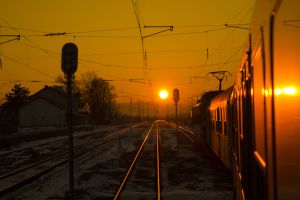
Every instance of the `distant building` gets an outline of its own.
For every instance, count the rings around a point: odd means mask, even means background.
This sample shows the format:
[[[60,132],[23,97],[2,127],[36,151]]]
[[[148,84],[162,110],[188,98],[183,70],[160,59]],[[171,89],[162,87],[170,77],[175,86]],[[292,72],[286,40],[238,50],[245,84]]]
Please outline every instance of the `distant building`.
[[[61,86],[54,86],[50,87],[46,86],[36,93],[30,96],[30,101],[20,109],[19,114],[19,127],[30,127],[53,126],[67,126],[67,118],[68,98],[66,94]],[[74,124],[88,123],[88,114],[89,110],[85,109],[85,112],[80,114],[79,111],[79,97],[74,95],[73,100],[73,105],[72,109],[73,113]]]

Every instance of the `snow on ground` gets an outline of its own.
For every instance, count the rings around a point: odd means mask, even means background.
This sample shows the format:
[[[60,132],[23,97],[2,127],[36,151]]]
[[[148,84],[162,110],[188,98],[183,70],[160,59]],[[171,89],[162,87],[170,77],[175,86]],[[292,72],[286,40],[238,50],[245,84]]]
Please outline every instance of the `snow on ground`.
[[[140,130],[133,130],[132,133],[134,134],[138,133],[140,136],[132,137],[123,136],[119,139],[125,139],[126,143],[117,139],[107,142],[98,150],[88,155],[83,156],[75,161],[75,188],[78,199],[96,199],[99,197],[112,196],[117,186],[125,168],[118,168],[120,159],[120,152],[126,153],[127,152],[135,151],[137,139],[141,137]],[[3,199],[12,200],[41,199],[64,199],[65,193],[69,188],[68,165],[56,169],[50,173],[29,184],[13,193],[5,195]],[[125,166],[130,162],[130,159],[126,159],[127,164]]]
[[[18,143],[14,145],[10,146],[10,148],[8,149],[0,148],[0,156],[4,154],[6,154],[13,151],[16,151],[35,146],[41,145],[60,140],[67,139],[68,136],[64,135],[66,136],[57,136],[45,138],[37,140]],[[66,130],[66,128],[46,127],[36,127],[34,128],[20,128],[18,132],[8,136],[6,137],[15,137],[17,141],[18,139],[18,135],[22,135],[22,136],[31,134],[43,134],[46,132],[51,131],[55,132],[56,131]],[[118,126],[116,125],[110,125],[105,126],[98,126],[93,129],[94,130],[86,131],[74,131],[73,134],[74,138],[74,142],[77,142],[76,138],[80,138],[80,137],[106,131],[113,131],[118,130]]]
[[[30,141],[17,142],[16,144],[12,145],[8,148],[0,148],[0,173],[3,173],[9,170],[14,169],[21,166],[24,164],[38,160],[48,155],[58,151],[63,150],[68,148],[68,136],[64,135],[65,136],[57,136],[51,137],[47,136],[47,138]],[[110,132],[114,131],[119,130],[118,126],[114,125],[115,126],[100,126],[96,127],[89,131],[74,131],[73,135],[74,137],[74,145],[78,145],[88,141],[95,136],[100,137],[104,136]],[[56,130],[52,127],[46,127],[42,128],[29,128],[23,129],[17,134],[24,134],[22,135],[31,134],[42,134],[46,131],[51,130]],[[14,135],[11,137],[16,137],[17,141],[17,137]]]
[[[228,200],[233,198],[233,193],[231,187],[231,181],[230,172],[225,169],[223,165],[216,161],[209,151],[203,147],[196,147],[183,137],[177,135],[174,129],[163,127],[160,132],[161,158],[162,199],[166,200],[170,199],[175,200],[179,199],[216,200]],[[98,150],[90,154],[86,155],[75,161],[75,181],[76,199],[85,200],[112,199],[114,194],[127,167],[132,159],[132,157],[146,132],[145,128],[134,128],[127,134],[119,138],[106,143]],[[6,196],[1,199],[14,200],[25,200],[29,199],[48,200],[64,199],[65,193],[69,189],[68,178],[68,166],[66,165],[54,170],[50,173],[42,177],[30,184]],[[148,184],[141,184],[137,187],[128,187],[126,193],[123,194],[121,199],[146,199],[150,196],[152,200],[155,195],[151,190],[147,190]],[[154,134],[154,130],[148,145],[147,149],[153,148]]]
[[[162,198],[166,200],[170,199],[175,200],[185,199],[186,200],[193,199],[202,200],[213,200],[217,199],[228,200],[233,198],[231,174],[221,163],[216,160],[209,150],[204,147],[206,146],[194,146],[188,139],[181,135],[178,135],[174,129],[168,128],[163,128],[160,135],[161,147],[161,157],[162,191]]]

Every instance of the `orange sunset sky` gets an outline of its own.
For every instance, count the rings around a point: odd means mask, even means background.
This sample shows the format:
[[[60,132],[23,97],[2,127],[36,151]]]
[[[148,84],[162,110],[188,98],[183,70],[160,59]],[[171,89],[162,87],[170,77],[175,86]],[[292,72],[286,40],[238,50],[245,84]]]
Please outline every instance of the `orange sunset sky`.
[[[158,91],[163,87],[171,93],[175,87],[180,90],[180,103],[191,101],[204,91],[218,90],[218,80],[206,75],[211,71],[226,70],[233,75],[222,82],[224,89],[234,84],[236,71],[240,63],[241,56],[244,50],[243,45],[247,37],[247,29],[225,27],[225,24],[248,28],[255,0],[138,0],[89,0],[85,1],[75,0],[25,0],[10,0],[1,2],[0,11],[0,56],[2,67],[0,71],[0,98],[2,103],[5,94],[18,82],[29,88],[32,94],[47,85],[53,85],[55,77],[61,74],[61,47],[68,42],[73,42],[78,46],[79,52],[78,69],[76,73],[76,78],[88,71],[95,71],[102,79],[110,80],[115,87],[118,96],[131,96],[134,100],[149,102],[158,98]],[[143,42],[146,53],[143,57],[142,49],[141,34],[144,38]],[[119,102],[128,101],[126,97],[117,97]],[[12,40],[16,37],[4,35],[20,35],[20,40]],[[173,31],[168,30],[165,26],[173,26]],[[145,26],[164,26],[162,27],[151,27],[145,28]],[[141,33],[138,26],[138,20],[141,28]],[[168,101],[173,101],[171,96]]]

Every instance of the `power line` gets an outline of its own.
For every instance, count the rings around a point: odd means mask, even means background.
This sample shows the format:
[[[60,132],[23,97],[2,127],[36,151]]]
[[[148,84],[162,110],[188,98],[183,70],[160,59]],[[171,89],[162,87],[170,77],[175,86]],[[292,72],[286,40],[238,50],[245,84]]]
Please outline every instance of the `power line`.
[[[21,77],[26,79],[26,77],[19,74],[18,75],[14,73],[8,71],[4,69],[2,69],[0,70],[11,75],[14,77]]]
[[[226,62],[222,62],[209,64],[198,65],[187,67],[188,66],[176,67],[162,67],[156,68],[152,67],[151,70],[187,70],[201,68],[207,67],[214,66],[224,65],[229,63],[240,62],[240,60],[238,59],[236,60],[227,60]]]
[[[245,6],[241,9],[234,15],[229,19],[225,22],[228,23],[234,19],[244,11],[247,10],[250,5],[254,3],[252,2],[256,2],[252,0],[250,0],[248,4],[245,5],[247,6]]]
[[[80,58],[79,57],[79,62],[86,62],[95,64],[108,67],[120,68],[135,69],[140,69],[140,67],[130,66],[120,65],[110,64],[94,61],[86,59]],[[50,51],[44,48],[38,47],[28,44],[24,43],[19,43],[21,44],[32,48],[37,49],[52,55],[59,57],[60,55],[61,54],[51,51]],[[89,67],[92,69],[95,69],[93,68]]]
[[[12,81],[8,81],[4,83],[1,83],[0,85],[4,85],[14,83],[20,83],[24,82],[33,83],[56,83],[52,81],[37,80],[10,80]]]
[[[86,33],[99,32],[107,32],[116,31],[120,31],[131,30],[138,29],[138,27],[121,27],[119,28],[113,28],[107,29],[109,28],[100,29],[92,30],[82,31],[70,32],[70,34]]]
[[[151,97],[146,96],[142,95],[129,92],[128,92],[121,90],[116,90],[114,91],[119,92],[123,94],[124,93],[130,96],[140,97],[148,99],[151,99]]]
[[[85,33],[102,32],[120,31],[122,31],[138,29],[138,27],[117,27],[115,28],[106,28],[90,30],[76,31],[68,32],[66,32],[70,34]],[[26,31],[40,33],[44,33],[39,35],[42,36],[44,36],[43,35],[51,32],[47,31],[45,31],[33,29],[20,27],[13,27],[6,22],[6,21],[1,18],[1,20],[7,24],[7,26],[3,25],[0,25],[0,27],[3,27],[15,30],[22,30]]]
[[[200,49],[169,49],[154,51],[147,51],[148,54],[155,54],[170,53],[174,53],[191,52],[206,52],[206,48],[202,48]],[[81,57],[89,56],[104,55],[136,55],[141,53],[139,52],[135,51],[137,52],[102,52],[94,53],[82,54],[81,52]],[[217,51],[230,50],[235,49],[240,47],[232,47],[230,48],[210,48],[213,50]]]
[[[26,37],[27,39],[30,37],[47,37],[62,36],[76,38],[111,38],[130,39],[143,38],[142,40],[146,37],[166,37],[170,36],[172,37],[176,36],[191,35],[208,33],[213,32],[228,30],[228,28],[234,25],[228,24],[223,24],[222,27],[224,28],[208,29],[209,30],[195,31],[183,32],[168,34],[164,34],[156,35],[157,33],[146,36],[145,37],[142,33],[142,36],[130,35],[78,35],[78,33],[82,33],[101,32],[108,31],[110,30],[105,30],[99,31],[101,30],[88,31],[68,32],[43,32],[43,34],[27,35],[21,34],[22,37]],[[179,28],[196,27],[202,27],[200,26],[179,26]],[[167,30],[160,31],[160,33],[170,30],[171,29],[167,29]],[[142,28],[141,26],[140,32],[142,32]],[[176,25],[171,27],[176,28]],[[113,29],[116,30],[118,29]]]
[[[139,16],[138,7],[138,0],[132,0],[132,3],[134,12],[136,19],[138,25],[139,31],[141,42],[142,51],[143,65],[144,78],[146,78],[147,74],[147,57],[145,48],[144,43],[144,37],[142,32],[140,20]]]
[[[2,53],[0,53],[0,55],[11,61],[12,61],[18,64],[30,69],[43,75],[49,78],[50,76],[50,78],[54,78],[54,77],[50,75],[40,71],[33,67],[27,64],[21,62],[17,60],[7,56]]]
[[[140,67],[136,66],[131,66],[112,64],[104,63],[87,59],[79,58],[79,61],[81,61],[95,64],[108,67],[122,68],[135,69],[140,69]],[[56,52],[50,51],[46,49],[27,44],[20,42],[22,45],[37,49],[41,50],[41,51],[49,53],[56,56],[60,56],[60,54]],[[210,66],[222,64],[226,64],[231,62],[235,62],[238,60],[230,60],[232,56],[229,58],[228,58],[226,62],[217,63],[213,64],[206,64],[202,65],[192,66],[192,68],[196,68]],[[149,52],[149,53],[153,53],[172,52],[180,52],[197,51],[201,51],[201,49],[187,49],[183,50],[170,50]],[[177,69],[181,69],[190,68],[188,67],[173,67],[157,68],[153,67],[152,70]],[[221,51],[225,49],[227,49],[225,48],[221,49],[222,48],[216,48],[215,51]],[[222,46],[228,38],[227,37],[220,46]],[[240,46],[238,50],[239,51],[243,46]],[[134,53],[131,54],[138,54],[138,52]],[[228,49],[235,49],[233,48],[227,48]],[[205,51],[205,49],[202,49],[202,51]]]
[[[203,34],[211,32],[222,31],[227,30],[227,28],[218,28],[216,29],[212,29],[200,31],[194,31],[188,32],[176,33],[168,34],[164,34],[153,36],[154,37],[160,37],[175,36],[188,35],[199,34]]]
[[[67,34],[64,36],[69,36],[75,38],[118,38],[123,39],[121,38],[126,39],[134,39],[139,38],[139,37],[131,35],[73,35]]]
[[[16,40],[20,40],[20,35],[0,35],[0,37],[14,37],[11,39],[9,39],[5,41],[0,43],[0,45],[10,42]]]
[[[38,47],[40,46],[32,45],[31,45],[27,43],[20,42],[17,44],[20,44],[24,46],[36,49],[48,54],[51,54],[52,56],[55,55],[55,57],[60,56],[60,53],[55,52],[48,50],[44,48]]]
[[[82,61],[95,64],[108,67],[121,68],[136,69],[140,69],[140,67],[130,66],[121,65],[109,64],[99,62],[85,59],[83,59],[81,57],[80,61]]]
[[[0,27],[11,28],[9,29],[18,30],[23,30],[31,32],[42,33],[48,33],[45,31],[36,30],[27,28],[16,27],[12,27],[8,25],[9,26],[6,26],[0,25]],[[2,18],[0,19],[3,21],[4,21]],[[7,22],[6,23],[7,25]]]

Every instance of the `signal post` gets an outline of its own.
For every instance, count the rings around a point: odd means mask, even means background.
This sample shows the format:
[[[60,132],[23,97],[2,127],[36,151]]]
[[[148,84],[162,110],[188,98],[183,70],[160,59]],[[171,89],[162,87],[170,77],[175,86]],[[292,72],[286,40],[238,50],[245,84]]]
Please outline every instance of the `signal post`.
[[[72,99],[72,85],[74,77],[74,73],[76,72],[78,63],[78,49],[76,45],[72,43],[67,43],[63,46],[62,51],[61,64],[61,68],[64,74],[67,79],[67,83],[68,101],[67,121],[69,128],[69,190],[67,194],[67,199],[74,200],[74,165],[73,144],[73,119],[72,104],[73,106]]]
[[[173,91],[173,98],[175,105],[176,119],[176,125],[178,126],[177,107],[179,99],[180,99],[179,94],[179,89],[175,88]]]

